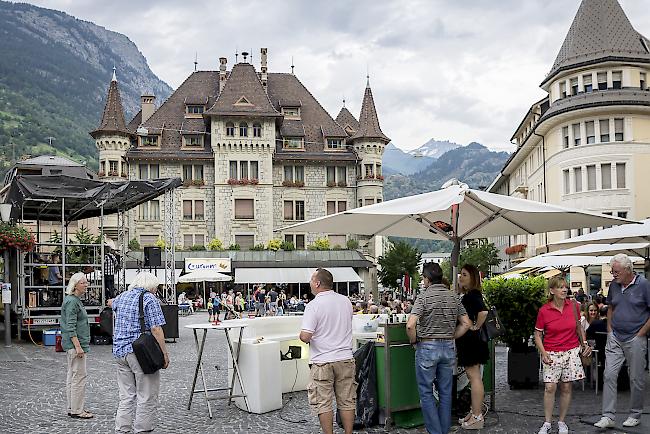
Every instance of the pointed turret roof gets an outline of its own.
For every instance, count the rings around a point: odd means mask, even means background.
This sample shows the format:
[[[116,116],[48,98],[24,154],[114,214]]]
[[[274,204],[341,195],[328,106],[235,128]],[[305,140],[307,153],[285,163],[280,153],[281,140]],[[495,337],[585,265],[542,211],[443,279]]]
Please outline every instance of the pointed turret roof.
[[[338,124],[346,130],[346,133],[350,128],[352,131],[352,135],[358,131],[359,127],[359,123],[357,120],[347,108],[343,106],[335,119]]]
[[[247,115],[270,116],[281,116],[279,112],[273,107],[265,90],[253,66],[248,63],[239,63],[234,65],[223,90],[212,107],[204,113],[208,115]]]
[[[89,133],[94,138],[103,133],[117,133],[130,134],[126,124],[117,80],[115,75],[115,71],[113,71],[113,76],[108,91],[105,107],[102,116],[100,124],[96,130]]]
[[[368,82],[365,91],[362,106],[359,119],[359,126],[355,134],[351,138],[352,140],[361,139],[377,139],[387,143],[391,141],[381,130],[377,114],[371,89]]]
[[[635,30],[617,0],[583,0],[579,8],[550,72],[544,80],[542,86],[559,73],[565,70],[605,61],[634,61],[646,63],[650,63],[650,41]]]

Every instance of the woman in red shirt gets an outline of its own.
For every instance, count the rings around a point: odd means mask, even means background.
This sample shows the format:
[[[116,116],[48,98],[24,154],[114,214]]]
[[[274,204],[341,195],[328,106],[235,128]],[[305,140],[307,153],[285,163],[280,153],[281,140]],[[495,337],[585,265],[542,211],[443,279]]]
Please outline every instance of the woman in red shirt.
[[[540,308],[535,326],[535,342],[543,362],[543,374],[545,386],[544,401],[545,422],[540,429],[538,434],[549,434],[551,427],[551,423],[557,385],[560,381],[560,411],[558,425],[558,434],[568,434],[569,430],[564,420],[570,404],[573,381],[583,379],[585,376],[580,357],[580,350],[586,357],[591,353],[591,349],[587,344],[583,329],[576,320],[580,315],[579,304],[567,298],[567,283],[563,278],[555,277],[549,280],[548,285],[550,294],[548,302]],[[542,333],[544,337],[542,342]]]

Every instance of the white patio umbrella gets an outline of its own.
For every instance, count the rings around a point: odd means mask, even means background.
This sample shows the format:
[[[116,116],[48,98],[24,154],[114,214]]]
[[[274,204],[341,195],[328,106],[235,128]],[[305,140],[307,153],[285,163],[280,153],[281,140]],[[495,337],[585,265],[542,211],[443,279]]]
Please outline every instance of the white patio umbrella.
[[[586,244],[566,249],[558,250],[551,252],[545,255],[564,256],[568,255],[571,256],[589,255],[596,256],[612,256],[618,253],[623,253],[635,256],[644,256],[646,250],[650,245],[647,241],[642,243],[629,243],[607,244]]]
[[[513,269],[537,267],[550,267],[558,269],[568,269],[572,267],[585,267],[591,265],[600,265],[609,263],[612,257],[613,256],[588,256],[584,255],[580,256],[555,256],[551,254],[545,254],[530,258],[514,266]],[[634,262],[644,259],[639,257],[631,257],[630,259]]]
[[[213,269],[199,269],[180,276],[177,280],[177,282],[182,283],[210,282],[218,282],[231,281],[232,277],[228,275],[220,273]]]
[[[373,236],[379,235],[448,240],[455,243],[451,259],[453,270],[453,283],[455,288],[461,240],[506,235],[531,234],[561,230],[617,224],[637,223],[629,220],[569,208],[471,189],[465,184],[454,179],[447,182],[441,190],[392,200],[315,219],[280,229],[328,233],[350,233]]]
[[[617,226],[566,239],[558,242],[552,243],[548,246],[555,249],[562,249],[587,244],[601,244],[605,243],[609,244],[628,243],[650,243],[650,219],[645,219],[638,224]]]

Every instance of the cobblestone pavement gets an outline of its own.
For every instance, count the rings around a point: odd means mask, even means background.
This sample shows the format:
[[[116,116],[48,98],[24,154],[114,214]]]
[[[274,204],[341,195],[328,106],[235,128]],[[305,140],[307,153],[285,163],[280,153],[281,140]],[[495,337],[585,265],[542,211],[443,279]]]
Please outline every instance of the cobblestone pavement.
[[[13,345],[11,360],[24,356],[26,361],[4,361],[0,362],[0,433],[43,433],[52,434],[75,433],[107,433],[112,432],[118,397],[110,346],[92,346],[88,359],[88,380],[86,406],[96,417],[88,421],[70,419],[65,413],[64,389],[66,368],[64,353],[55,353],[53,347],[38,347],[28,342]],[[160,396],[159,423],[155,432],[166,433],[318,433],[319,429],[317,418],[310,415],[305,391],[284,396],[285,407],[281,410],[261,415],[248,414],[222,401],[212,401],[215,419],[209,420],[202,395],[197,395],[190,411],[186,409],[196,353],[191,332],[182,326],[207,319],[207,314],[199,312],[189,317],[180,318],[181,338],[170,345],[171,367],[163,372]],[[506,353],[504,348],[497,348],[497,378],[496,413],[489,413],[482,433],[536,433],[543,420],[542,390],[509,390],[506,381]],[[573,403],[567,421],[572,433],[594,433],[603,432],[590,425],[599,415],[601,397],[588,387],[583,392],[578,384],[574,391]],[[204,364],[214,386],[225,385],[226,373],[214,366],[226,366],[226,343],[222,333],[208,334]],[[610,430],[609,433],[650,433],[650,416],[646,415],[642,426],[624,430]],[[623,391],[619,396],[619,409],[624,420],[629,394]],[[425,433],[423,428],[409,430],[393,429],[393,433]],[[360,432],[374,433],[385,432],[381,426]],[[646,396],[645,413],[649,413],[650,397]],[[455,427],[453,431],[463,433],[462,429]],[[554,434],[558,430],[554,423]]]

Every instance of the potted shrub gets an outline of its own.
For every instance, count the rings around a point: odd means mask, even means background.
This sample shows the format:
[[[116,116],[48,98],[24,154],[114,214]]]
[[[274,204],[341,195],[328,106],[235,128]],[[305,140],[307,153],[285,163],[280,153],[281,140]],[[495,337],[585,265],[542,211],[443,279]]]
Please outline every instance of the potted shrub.
[[[537,387],[539,380],[539,355],[534,347],[529,346],[530,339],[534,332],[534,326],[539,308],[547,301],[546,291],[547,283],[545,278],[539,277],[514,278],[510,279],[498,278],[483,280],[483,291],[489,305],[495,306],[505,330],[500,339],[508,346],[508,384],[513,388]]]
[[[207,248],[211,251],[223,251],[224,249],[223,242],[218,238],[213,238],[208,244]]]
[[[270,239],[267,245],[267,249],[273,251],[277,251],[281,249],[283,241],[279,239]]]
[[[281,247],[280,248],[285,251],[291,251],[295,250],[295,246],[294,246],[293,242],[287,241],[282,241]]]
[[[241,248],[239,244],[236,243],[234,244],[229,245],[227,250],[230,250],[239,251]]]

